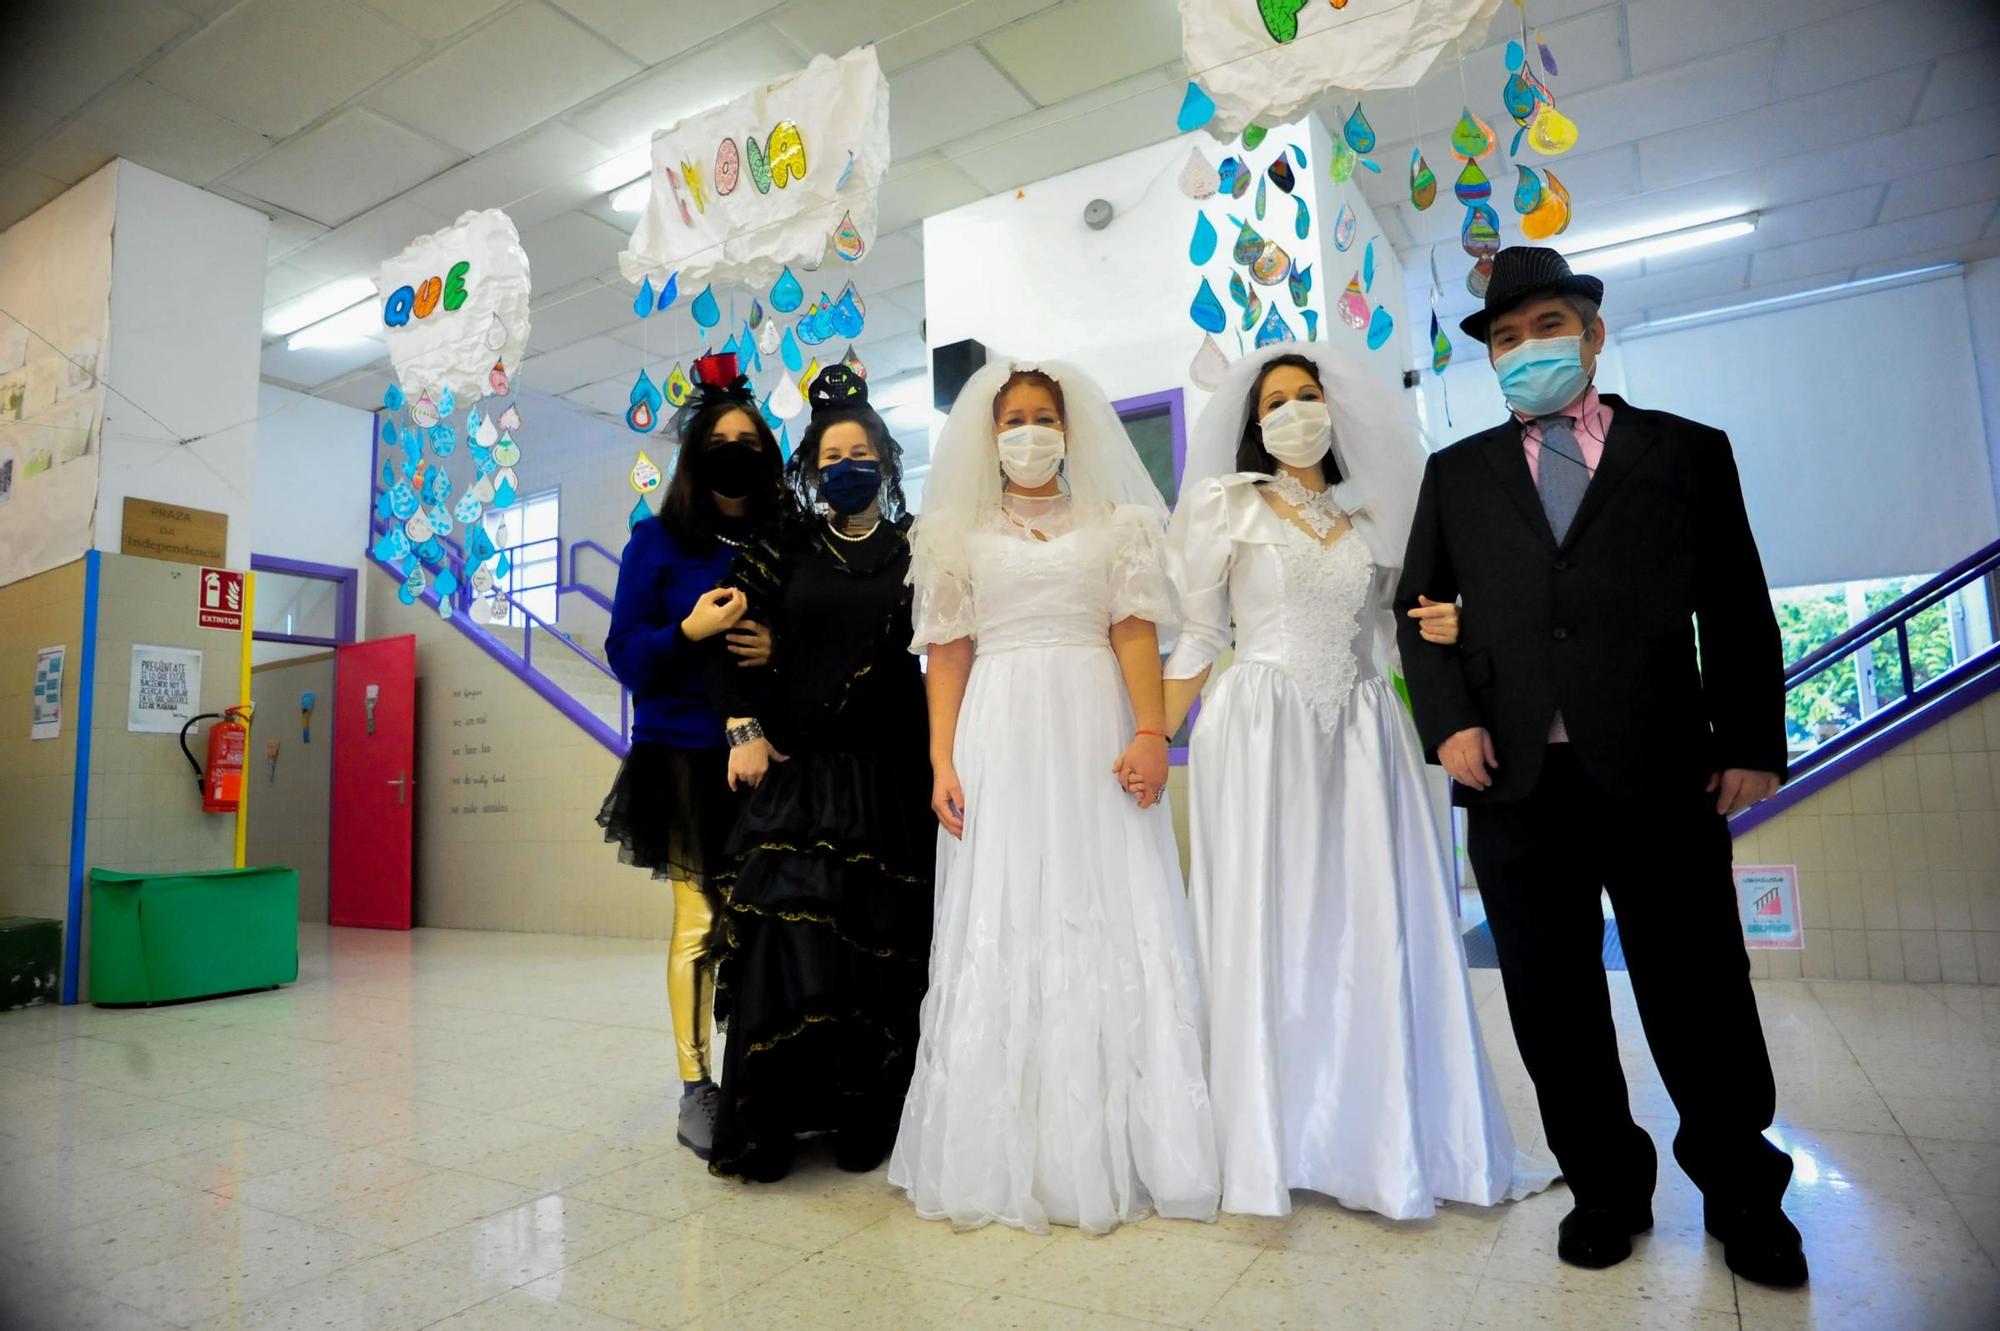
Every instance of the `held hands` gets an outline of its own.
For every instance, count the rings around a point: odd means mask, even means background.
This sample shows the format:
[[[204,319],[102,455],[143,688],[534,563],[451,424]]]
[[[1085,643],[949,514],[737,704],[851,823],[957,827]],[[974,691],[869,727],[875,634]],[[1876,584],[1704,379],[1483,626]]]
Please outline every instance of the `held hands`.
[[[737,659],[738,668],[759,668],[769,664],[773,649],[773,634],[768,626],[749,620],[743,620],[727,633],[727,649]]]
[[[1705,790],[1717,794],[1717,813],[1725,816],[1739,811],[1776,793],[1781,783],[1776,773],[1733,768],[1724,770],[1710,777]]]
[[[748,603],[745,593],[738,588],[718,588],[702,595],[680,624],[681,631],[690,641],[700,642],[734,627],[747,611]]]
[[[759,785],[768,773],[771,764],[788,761],[787,757],[773,748],[766,739],[760,737],[730,748],[728,759],[728,785],[732,791],[742,788],[753,788]]]
[[[1458,731],[1438,747],[1439,760],[1454,782],[1474,790],[1485,790],[1493,784],[1491,772],[1498,764],[1492,739],[1488,731],[1480,726]]]
[[[1441,645],[1452,645],[1457,643],[1459,636],[1459,613],[1457,605],[1451,602],[1437,602],[1420,595],[1418,606],[1406,612],[1406,617],[1418,621],[1421,637],[1426,642]]]
[[[943,828],[953,837],[963,839],[966,810],[966,799],[954,768],[946,763],[935,768],[931,808]]]
[[[1133,795],[1141,809],[1151,808],[1163,798],[1169,771],[1168,741],[1162,736],[1148,732],[1137,735],[1127,749],[1112,766],[1113,773],[1127,793]]]

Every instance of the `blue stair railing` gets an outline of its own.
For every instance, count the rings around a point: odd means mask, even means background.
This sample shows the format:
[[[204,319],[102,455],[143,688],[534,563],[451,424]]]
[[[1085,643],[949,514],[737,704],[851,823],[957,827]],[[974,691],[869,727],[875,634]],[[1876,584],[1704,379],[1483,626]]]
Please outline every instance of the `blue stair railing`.
[[[1876,696],[1885,700],[1865,715],[1853,718],[1793,756],[1789,781],[1778,794],[1733,817],[1730,830],[1738,835],[1777,815],[1908,737],[1906,725],[1916,718],[1933,725],[2000,688],[2000,641],[1974,650],[1934,674],[1923,678],[1912,661],[1911,623],[1960,590],[2000,570],[2000,542],[1995,542],[1938,574],[1787,667],[1785,678],[1787,695],[1843,662],[1872,651]]]

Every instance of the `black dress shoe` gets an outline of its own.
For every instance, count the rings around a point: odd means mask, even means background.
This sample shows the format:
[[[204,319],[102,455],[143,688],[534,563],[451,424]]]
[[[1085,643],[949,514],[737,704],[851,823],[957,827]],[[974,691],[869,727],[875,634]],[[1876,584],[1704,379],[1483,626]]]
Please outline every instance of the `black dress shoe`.
[[[1704,1207],[1705,1228],[1724,1244],[1726,1265],[1738,1276],[1760,1284],[1780,1288],[1796,1288],[1808,1281],[1808,1267],[1798,1230],[1777,1205],[1748,1208]]]
[[[1631,1253],[1631,1236],[1652,1228],[1653,1220],[1649,1206],[1633,1210],[1578,1205],[1559,1223],[1557,1256],[1567,1264],[1589,1269],[1602,1269],[1624,1261]]]

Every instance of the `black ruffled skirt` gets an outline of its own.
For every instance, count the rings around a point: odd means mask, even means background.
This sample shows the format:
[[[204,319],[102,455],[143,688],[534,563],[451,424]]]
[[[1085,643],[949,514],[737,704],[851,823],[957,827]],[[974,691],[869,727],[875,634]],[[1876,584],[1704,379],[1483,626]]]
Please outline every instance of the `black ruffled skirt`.
[[[596,817],[607,841],[619,844],[621,862],[651,870],[654,876],[706,884],[710,872],[726,863],[725,847],[736,819],[738,797],[727,786],[727,748],[687,749],[650,741],[635,741]]]
[[[717,967],[716,1015],[727,1027],[712,1170],[728,1178],[773,1179],[787,1171],[798,1136],[831,1130],[841,1160],[879,1158],[892,1143],[916,1054],[919,1012],[927,980],[937,828],[929,809],[928,767],[923,760],[844,753],[801,755],[777,765],[745,802],[729,845],[731,867],[713,878],[722,900],[709,952]]]

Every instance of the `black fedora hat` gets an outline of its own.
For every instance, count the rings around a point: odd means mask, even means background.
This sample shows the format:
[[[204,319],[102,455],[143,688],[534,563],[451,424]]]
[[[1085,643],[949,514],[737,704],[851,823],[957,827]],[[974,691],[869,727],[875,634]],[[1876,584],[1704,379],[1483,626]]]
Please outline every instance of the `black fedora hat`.
[[[1605,285],[1596,277],[1573,273],[1564,257],[1554,249],[1532,246],[1514,246],[1500,250],[1495,257],[1482,309],[1460,321],[1463,332],[1485,344],[1490,320],[1534,297],[1572,295],[1601,303]]]

